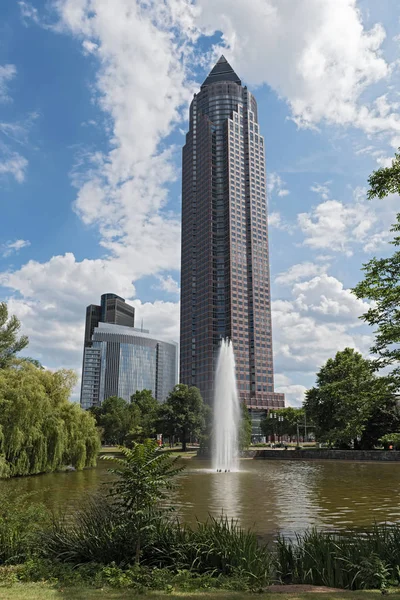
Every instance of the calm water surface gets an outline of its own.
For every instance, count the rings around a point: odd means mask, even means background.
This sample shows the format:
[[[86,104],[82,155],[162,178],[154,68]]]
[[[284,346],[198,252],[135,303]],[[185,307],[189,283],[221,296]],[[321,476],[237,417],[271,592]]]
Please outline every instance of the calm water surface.
[[[180,487],[171,497],[171,501],[184,521],[192,523],[197,519],[205,520],[209,514],[219,516],[222,511],[229,517],[237,519],[244,528],[252,528],[260,535],[268,535],[280,532],[291,534],[313,526],[328,529],[342,529],[350,527],[365,527],[377,522],[394,522],[400,520],[400,464],[340,462],[336,461],[285,461],[241,460],[241,473],[212,473],[208,462],[197,460],[185,460],[186,470],[180,478]],[[109,465],[104,461],[99,461],[99,466],[95,469],[72,473],[60,473],[0,481],[0,491],[11,495],[34,491],[36,500],[43,502],[50,508],[71,511],[80,506],[89,494],[105,489],[104,483],[110,482]]]

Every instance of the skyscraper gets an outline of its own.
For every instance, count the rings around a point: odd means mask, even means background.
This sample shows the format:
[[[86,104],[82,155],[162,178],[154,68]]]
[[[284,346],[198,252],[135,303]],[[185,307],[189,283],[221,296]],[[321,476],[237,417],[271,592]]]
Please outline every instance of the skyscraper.
[[[221,338],[231,338],[235,352],[238,387],[241,397],[252,410],[284,407],[284,395],[274,392],[267,215],[264,139],[259,130],[256,100],[222,55],[193,99],[190,108],[190,123],[183,152],[182,199],[181,331],[180,350],[180,379],[182,383],[197,386],[208,404],[212,401],[216,356]]]
[[[126,303],[124,299],[114,294],[102,294],[101,305],[89,305],[86,310],[86,317],[81,392],[81,406],[86,409],[100,404],[109,396],[119,396],[128,401],[137,390],[150,389],[157,401],[164,401],[177,382],[177,344],[156,339],[146,330],[134,328],[135,309]]]
[[[113,293],[106,293],[101,296],[101,305],[89,305],[86,310],[84,347],[90,347],[92,342],[92,337],[94,329],[101,322],[134,327],[135,319],[135,309],[126,303],[124,299]]]

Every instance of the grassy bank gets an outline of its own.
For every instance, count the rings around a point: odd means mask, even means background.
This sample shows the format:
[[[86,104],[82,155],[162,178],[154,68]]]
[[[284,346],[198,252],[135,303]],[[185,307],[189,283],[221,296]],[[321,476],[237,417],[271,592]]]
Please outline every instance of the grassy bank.
[[[28,584],[24,585],[17,585],[8,588],[0,587],[0,596],[1,600],[85,600],[97,600],[105,598],[111,600],[142,600],[147,597],[151,600],[254,600],[376,600],[382,598],[381,593],[376,591],[348,592],[299,592],[287,593],[283,590],[279,592],[270,592],[253,594],[240,592],[210,592],[190,593],[184,592],[160,593],[156,592],[143,595],[130,590],[97,589],[89,588],[69,588],[57,589],[46,584]],[[392,600],[400,600],[400,593],[394,591],[387,596]]]

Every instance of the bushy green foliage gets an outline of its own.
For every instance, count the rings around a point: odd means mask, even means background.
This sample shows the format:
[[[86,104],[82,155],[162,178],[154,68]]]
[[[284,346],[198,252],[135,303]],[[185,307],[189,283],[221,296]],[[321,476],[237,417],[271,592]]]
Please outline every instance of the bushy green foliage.
[[[316,439],[342,447],[348,447],[354,442],[364,448],[370,448],[377,444],[380,437],[392,427],[398,428],[400,417],[394,393],[393,383],[388,378],[376,376],[374,363],[351,348],[346,348],[324,364],[318,373],[316,386],[306,392],[304,407],[315,425]]]
[[[20,563],[24,561],[35,552],[38,545],[39,535],[45,528],[49,521],[49,515],[43,505],[34,502],[31,494],[10,497],[3,493],[0,497],[0,565]]]
[[[105,399],[101,406],[91,408],[90,411],[96,419],[96,425],[100,428],[102,439],[105,444],[118,445],[124,445],[128,440],[128,438],[136,438],[140,430],[140,412],[137,406],[127,402],[122,398],[114,396]]]
[[[182,450],[186,452],[186,446],[190,437],[200,438],[206,429],[207,415],[207,407],[204,403],[199,390],[195,387],[190,387],[183,384],[178,384],[170,393],[165,403],[160,406],[160,427],[164,436],[170,437],[179,436],[182,444]]]
[[[113,484],[110,493],[115,502],[115,509],[120,515],[122,519],[127,518],[133,530],[136,543],[135,562],[139,563],[143,537],[153,526],[155,521],[160,520],[161,502],[167,498],[167,494],[175,487],[174,477],[185,468],[177,465],[178,458],[172,456],[170,452],[162,452],[153,440],[147,440],[143,444],[135,443],[132,449],[121,447],[120,452],[124,457],[113,459],[117,463],[117,467],[109,470],[118,477]]]
[[[123,568],[113,563],[106,565],[91,563],[75,566],[71,564],[52,561],[34,556],[21,565],[0,566],[0,586],[10,586],[14,584],[35,582],[46,583],[63,590],[67,587],[81,588],[99,588],[104,589],[111,588],[122,589],[127,588],[143,594],[149,591],[158,591],[170,593],[175,590],[181,592],[192,592],[204,590],[227,590],[244,591],[252,588],[248,581],[239,576],[229,576],[206,574],[200,574],[187,570],[160,569],[156,567],[140,566],[127,567]]]
[[[300,583],[350,589],[384,588],[390,585],[398,585],[400,581],[399,575],[400,553],[400,526],[375,526],[371,531],[362,533],[351,531],[341,534],[327,533],[314,530],[298,536],[294,542],[280,537],[277,546],[277,571],[282,583]]]
[[[377,366],[381,367],[389,365],[393,366],[392,376],[399,382],[400,376],[400,248],[400,212],[391,230],[395,234],[391,243],[396,249],[392,256],[385,258],[373,258],[362,267],[366,277],[352,290],[358,298],[372,301],[370,309],[361,318],[375,329],[375,342],[371,350],[377,357]],[[369,179],[370,188],[368,194],[369,199],[386,197],[390,194],[400,194],[400,153],[396,153],[391,166],[381,168],[372,173]]]
[[[198,522],[195,528],[181,525],[177,522],[159,521],[155,537],[154,556],[149,556],[150,564],[155,564],[177,569],[188,569],[200,573],[204,573],[242,576],[247,581],[259,585],[266,585],[272,577],[272,555],[266,546],[259,544],[255,535],[250,531],[243,531],[236,521],[223,517],[217,519],[211,517],[204,523]]]
[[[167,496],[168,492],[175,487],[174,477],[182,471],[184,467],[177,465],[178,457],[174,456],[169,452],[165,452],[159,449],[154,441],[148,440],[142,444],[135,443],[132,449],[122,447],[118,448],[123,457],[104,457],[104,459],[112,461],[118,465],[109,471],[118,477],[113,483],[110,494],[114,499],[117,507],[125,514],[133,517],[141,511],[150,510],[159,505]]]
[[[158,421],[159,408],[160,406],[157,400],[153,396],[150,390],[145,389],[140,391],[136,391],[131,397],[131,402],[133,406],[137,408],[139,417],[139,426],[135,436],[136,441],[142,441],[154,437],[157,432],[156,430]]]
[[[248,583],[262,585],[270,580],[272,563],[271,555],[266,547],[259,546],[255,535],[250,532],[244,532],[236,523],[225,518],[213,519],[194,528],[186,527],[159,514],[153,517],[153,526],[141,532],[141,558],[140,565],[160,569],[168,569],[176,573],[185,569],[198,574],[240,576]],[[96,563],[107,565],[113,563],[120,568],[125,568],[136,563],[137,540],[138,532],[133,519],[118,513],[112,505],[103,500],[93,502],[76,514],[73,521],[55,521],[52,530],[43,537],[42,546],[44,555],[47,559],[65,562],[75,565],[86,563]]]
[[[28,339],[25,335],[18,338],[18,334],[20,329],[20,323],[17,317],[13,315],[9,318],[7,304],[3,302],[0,302],[0,369],[4,369],[11,364],[16,354],[25,348],[28,344]]]
[[[95,465],[99,448],[99,440],[93,417],[81,409],[79,405],[69,402],[69,396],[76,379],[73,372],[65,370],[54,372],[38,368],[29,362],[21,361],[6,369],[0,369],[0,475],[4,477],[20,475],[27,475],[53,471],[65,465],[71,464],[78,469]]]
[[[286,407],[280,409],[268,411],[260,424],[261,430],[265,436],[281,436],[285,435],[294,438],[297,434],[297,425],[301,426],[301,431],[304,431],[303,427],[305,420],[305,412],[303,408]]]
[[[386,434],[380,438],[380,441],[386,448],[392,445],[397,451],[400,447],[400,433],[398,432],[393,432],[395,433]]]

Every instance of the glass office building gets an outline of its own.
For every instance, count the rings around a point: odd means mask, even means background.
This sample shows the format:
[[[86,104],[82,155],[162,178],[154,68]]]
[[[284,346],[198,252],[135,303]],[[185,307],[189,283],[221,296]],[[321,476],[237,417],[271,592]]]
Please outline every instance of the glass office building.
[[[91,347],[85,347],[82,380],[81,404],[84,409],[101,404],[103,400],[111,396],[119,396],[130,402],[131,396],[138,390],[148,389],[152,391],[153,395],[159,402],[163,402],[178,381],[178,347],[176,343],[159,340],[151,336],[149,332],[130,327],[101,322],[93,330]]]
[[[222,55],[193,99],[190,108],[189,128],[183,150],[182,167],[182,225],[180,379],[183,384],[198,386],[206,403],[212,403],[216,357],[221,338],[231,338],[234,347],[237,370],[237,383],[241,399],[254,411],[284,407],[284,395],[274,391],[266,185],[265,158],[265,143],[259,127],[256,100]]]

